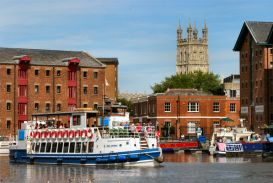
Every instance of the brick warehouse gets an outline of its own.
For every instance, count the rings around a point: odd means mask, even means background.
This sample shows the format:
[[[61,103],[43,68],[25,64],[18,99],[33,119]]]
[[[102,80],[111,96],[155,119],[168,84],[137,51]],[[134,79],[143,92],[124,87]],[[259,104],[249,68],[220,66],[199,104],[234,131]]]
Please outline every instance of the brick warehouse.
[[[272,42],[273,22],[266,22],[246,21],[243,25],[237,40],[233,49],[235,51],[240,51],[240,77],[241,82],[240,86],[241,106],[241,117],[245,119],[246,126],[252,130],[258,133],[262,132],[262,128],[273,123],[273,75],[272,70],[273,66],[272,61]]]
[[[169,89],[164,93],[160,93],[144,97],[133,99],[134,121],[139,122],[146,123],[150,122],[158,126],[162,137],[166,137],[179,138],[182,134],[186,136],[195,136],[197,127],[201,127],[204,136],[210,137],[212,133],[214,125],[226,125],[235,126],[240,124],[239,118],[240,104],[239,98],[228,98],[225,96],[216,96],[208,94],[204,92],[193,89]],[[233,120],[233,122],[224,122],[222,119],[227,117]]]
[[[10,48],[0,48],[0,60],[1,90],[0,88],[1,97],[0,104],[1,102],[0,110],[1,114],[0,119],[0,135],[9,135],[16,134],[17,130],[25,120],[31,120],[31,114],[36,113],[70,111],[77,107],[93,107],[95,108],[103,102],[103,95],[106,95],[106,89],[113,97],[116,93],[109,90],[117,91],[117,85],[115,85],[117,79],[117,75],[113,76],[109,78],[105,78],[107,65],[85,52],[81,51],[70,51],[52,50],[32,49]],[[117,58],[113,58],[116,68],[118,64]],[[117,69],[111,66],[110,70],[116,70],[111,73],[117,73]],[[105,87],[106,80],[112,84]],[[64,121],[60,120],[61,123],[67,123]],[[109,57],[108,62],[112,59]]]

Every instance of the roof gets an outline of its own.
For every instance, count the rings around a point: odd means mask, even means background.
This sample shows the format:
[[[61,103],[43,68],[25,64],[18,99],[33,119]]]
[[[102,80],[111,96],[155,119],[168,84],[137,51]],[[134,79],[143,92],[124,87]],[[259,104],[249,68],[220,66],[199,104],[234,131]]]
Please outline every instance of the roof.
[[[119,63],[118,58],[97,58],[99,61],[105,64],[109,64],[112,63],[118,65]]]
[[[236,74],[233,74],[225,78],[224,79],[224,83],[230,83],[234,81],[235,80],[240,80],[240,75]]]
[[[165,93],[157,94],[157,96],[163,95],[164,96],[188,96],[192,95],[199,96],[209,96],[213,95],[204,91],[202,91],[195,89],[167,89],[167,91]]]
[[[269,45],[268,41],[268,37],[270,33],[272,28],[273,22],[267,22],[249,21],[245,21],[243,25],[241,30],[234,47],[233,50],[236,51],[240,51],[241,48],[245,37],[247,34],[249,32],[257,45]]]
[[[1,48],[0,46],[0,64],[14,64],[16,63],[14,59],[13,58],[17,56],[24,55],[28,55],[31,59],[31,65],[35,65],[62,66],[67,66],[67,63],[64,61],[70,58],[78,58],[80,61],[79,66],[84,67],[105,67],[105,65],[99,61],[99,60],[92,56],[88,53],[83,51],[75,51],[53,50],[37,49],[15,48]]]

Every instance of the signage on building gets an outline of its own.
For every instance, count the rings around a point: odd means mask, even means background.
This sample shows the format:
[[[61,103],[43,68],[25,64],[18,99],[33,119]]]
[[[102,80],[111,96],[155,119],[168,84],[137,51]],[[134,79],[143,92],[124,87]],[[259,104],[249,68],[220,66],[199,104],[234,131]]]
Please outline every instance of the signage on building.
[[[264,105],[258,105],[260,106],[255,106],[255,113],[263,113],[264,111]]]
[[[248,112],[248,107],[241,107],[241,114],[247,114]]]

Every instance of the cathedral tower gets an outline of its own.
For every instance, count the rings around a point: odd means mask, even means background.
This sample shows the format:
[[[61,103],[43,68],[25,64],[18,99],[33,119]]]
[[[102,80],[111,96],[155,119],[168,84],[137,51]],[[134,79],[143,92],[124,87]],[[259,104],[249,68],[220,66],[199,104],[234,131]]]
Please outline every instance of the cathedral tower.
[[[202,38],[198,38],[198,31],[195,23],[193,29],[193,31],[190,22],[187,28],[187,38],[183,40],[183,31],[179,22],[178,28],[177,31],[177,46],[176,67],[176,74],[186,74],[197,71],[208,72],[209,72],[208,55],[208,35],[207,37],[208,30],[206,26],[205,22],[202,31]]]

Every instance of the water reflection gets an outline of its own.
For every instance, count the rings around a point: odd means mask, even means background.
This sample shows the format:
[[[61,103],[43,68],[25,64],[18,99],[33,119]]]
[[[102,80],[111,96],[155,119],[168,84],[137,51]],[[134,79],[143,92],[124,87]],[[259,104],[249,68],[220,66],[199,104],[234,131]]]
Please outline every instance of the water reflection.
[[[161,167],[154,168],[152,167],[126,167],[98,166],[46,165],[10,164],[8,157],[0,157],[0,182],[18,183],[16,182],[25,183],[33,182],[44,183],[56,183],[54,182],[63,183],[75,182],[80,183],[91,183],[97,182],[101,183],[118,182],[122,183],[133,182],[139,183],[140,182],[150,183],[167,182],[188,182],[244,182],[248,183],[255,182],[272,182],[273,174],[272,163],[265,163],[261,161],[261,158],[240,158],[219,157],[215,158],[206,154],[189,154],[177,153],[175,154],[164,154],[165,158],[165,161]]]
[[[239,163],[256,162],[260,162],[262,161],[261,157],[251,157],[253,158],[245,157],[228,157],[222,156],[216,157],[208,155],[209,154],[195,153],[190,154],[188,153],[166,153],[165,155],[164,153],[164,158],[165,162],[172,162],[179,163],[177,162],[190,163]]]

